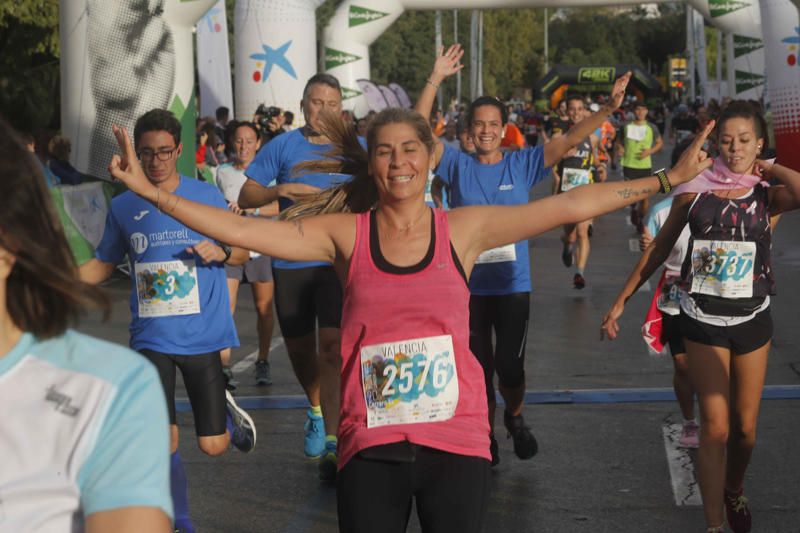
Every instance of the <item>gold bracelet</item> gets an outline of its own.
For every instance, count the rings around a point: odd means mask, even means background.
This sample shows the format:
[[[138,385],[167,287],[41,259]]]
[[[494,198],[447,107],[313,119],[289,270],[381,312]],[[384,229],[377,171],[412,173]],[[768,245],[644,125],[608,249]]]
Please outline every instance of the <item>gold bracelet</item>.
[[[429,79],[426,79],[426,83],[431,85],[432,86],[436,89],[438,90],[440,86],[437,84],[433,82]]]

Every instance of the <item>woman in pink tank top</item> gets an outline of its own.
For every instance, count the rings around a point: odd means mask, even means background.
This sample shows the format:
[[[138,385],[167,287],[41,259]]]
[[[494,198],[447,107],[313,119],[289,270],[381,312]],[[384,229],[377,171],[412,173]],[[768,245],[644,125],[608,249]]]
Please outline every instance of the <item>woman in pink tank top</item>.
[[[124,129],[115,129],[124,156],[116,156],[110,165],[111,174],[160,209],[197,231],[226,243],[294,261],[326,261],[333,264],[345,289],[342,334],[342,393],[337,490],[340,530],[404,532],[414,498],[423,532],[481,532],[489,487],[489,433],[483,373],[468,344],[468,278],[479,253],[537,235],[553,228],[611,212],[691,179],[711,164],[700,148],[710,129],[702,133],[671,172],[665,188],[656,176],[632,181],[594,184],[523,205],[465,207],[446,212],[429,208],[423,199],[435,142],[426,119],[414,111],[388,108],[372,118],[367,134],[368,149],[364,151],[352,127],[332,118],[324,122],[334,147],[329,160],[304,163],[297,171],[338,172],[354,175],[352,180],[295,206],[286,213],[290,220],[273,221],[238,216],[189,201],[159,190],[144,177]],[[622,99],[627,78],[615,87],[615,96]]]

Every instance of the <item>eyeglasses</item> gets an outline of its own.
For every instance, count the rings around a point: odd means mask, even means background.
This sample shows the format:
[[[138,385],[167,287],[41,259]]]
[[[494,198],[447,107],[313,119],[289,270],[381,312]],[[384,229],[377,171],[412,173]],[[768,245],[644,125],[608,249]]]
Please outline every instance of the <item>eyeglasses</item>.
[[[140,160],[151,160],[155,157],[160,161],[164,162],[169,160],[173,158],[174,154],[176,153],[177,147],[173,147],[168,149],[161,149],[156,151],[149,149],[143,149],[137,153]]]

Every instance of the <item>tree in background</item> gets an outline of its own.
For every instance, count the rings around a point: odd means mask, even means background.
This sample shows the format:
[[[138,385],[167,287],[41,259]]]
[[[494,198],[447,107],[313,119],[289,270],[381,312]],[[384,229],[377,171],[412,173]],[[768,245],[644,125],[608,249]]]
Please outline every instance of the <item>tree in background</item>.
[[[59,4],[58,0],[0,0],[0,112],[15,128],[31,132],[46,129],[57,129],[59,122],[59,83]]]

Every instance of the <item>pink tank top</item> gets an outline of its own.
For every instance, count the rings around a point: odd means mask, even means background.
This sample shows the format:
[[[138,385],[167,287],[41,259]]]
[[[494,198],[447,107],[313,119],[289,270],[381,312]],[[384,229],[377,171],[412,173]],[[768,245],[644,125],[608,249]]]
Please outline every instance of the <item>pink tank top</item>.
[[[453,259],[446,213],[434,208],[434,238],[426,258],[417,267],[381,269],[372,256],[382,258],[375,237],[371,251],[370,240],[371,213],[358,214],[356,225],[356,239],[345,288],[342,321],[342,397],[338,444],[340,470],[358,451],[374,446],[404,441],[453,453],[490,459],[488,417],[483,370],[469,348],[469,290]]]

